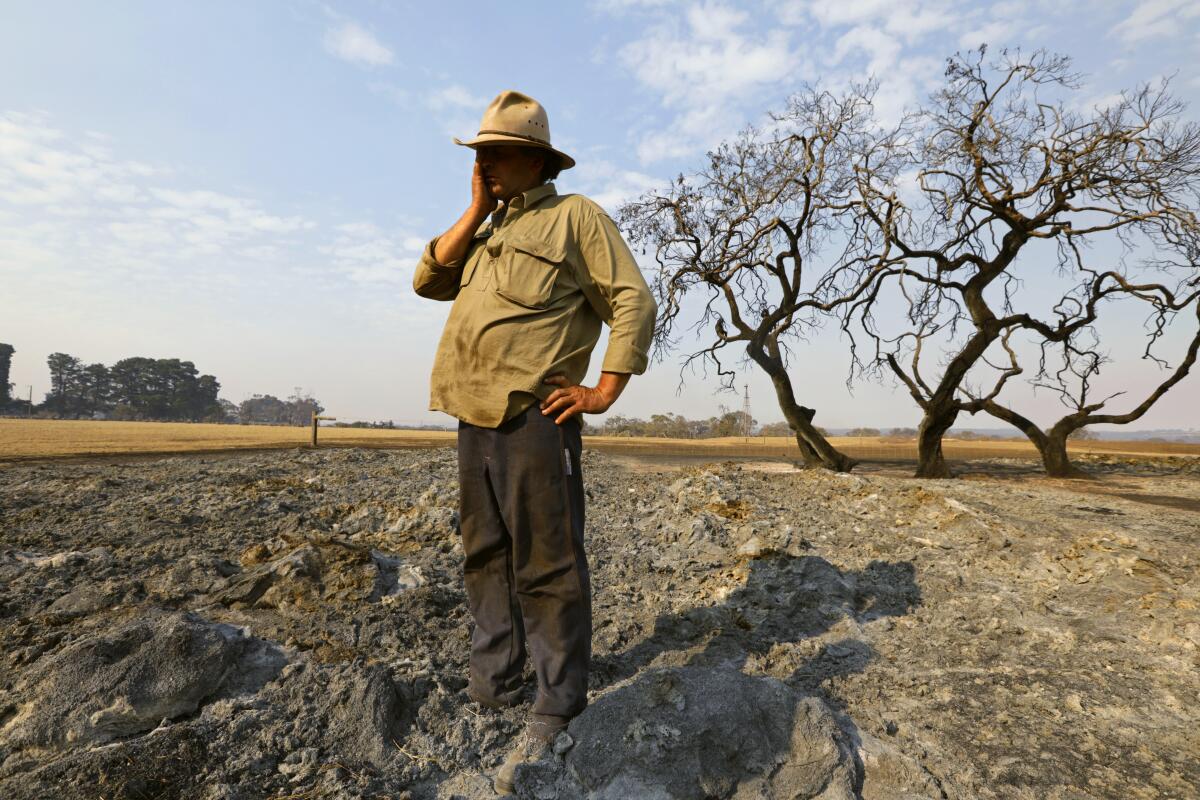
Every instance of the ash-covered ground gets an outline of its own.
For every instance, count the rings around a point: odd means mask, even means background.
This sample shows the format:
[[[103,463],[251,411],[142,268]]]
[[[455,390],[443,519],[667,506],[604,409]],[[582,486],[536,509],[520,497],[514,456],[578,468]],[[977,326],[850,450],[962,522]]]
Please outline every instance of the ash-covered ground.
[[[638,469],[589,452],[584,459],[595,617],[592,705],[556,743],[556,755],[519,773],[520,797],[617,799],[792,798],[895,800],[926,798],[1195,798],[1200,796],[1200,558],[1200,470],[1196,461],[1093,461],[1097,481],[1047,481],[1011,463],[983,465],[962,481],[917,480],[881,472],[853,475],[788,471],[784,465],[706,465],[677,470]],[[242,800],[252,798],[490,798],[490,776],[519,731],[527,707],[497,714],[474,705],[464,695],[469,630],[456,529],[456,461],[452,451],[336,450],[15,466],[0,469],[0,798]]]

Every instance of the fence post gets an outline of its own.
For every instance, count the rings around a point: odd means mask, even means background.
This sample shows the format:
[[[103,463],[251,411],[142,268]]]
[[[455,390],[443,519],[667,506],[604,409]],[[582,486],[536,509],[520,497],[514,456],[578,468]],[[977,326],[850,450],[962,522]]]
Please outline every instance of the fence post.
[[[327,416],[319,416],[314,412],[312,412],[312,423],[311,446],[316,449],[318,445],[318,420],[336,420],[336,418]]]

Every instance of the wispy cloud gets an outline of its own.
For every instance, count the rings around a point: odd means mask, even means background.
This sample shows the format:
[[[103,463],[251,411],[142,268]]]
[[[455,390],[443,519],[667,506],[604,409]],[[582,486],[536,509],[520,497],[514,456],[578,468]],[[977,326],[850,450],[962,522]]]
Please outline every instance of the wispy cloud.
[[[323,41],[326,51],[339,58],[354,64],[372,67],[392,65],[396,61],[393,52],[377,39],[375,35],[354,21],[341,19],[326,30]]]
[[[664,181],[639,171],[622,168],[610,161],[600,158],[583,158],[573,171],[570,180],[591,199],[602,207],[612,216],[624,202],[635,199],[643,193],[662,185]]]
[[[676,4],[680,0],[593,0],[591,7],[597,10],[611,13],[620,12],[636,9],[651,9],[660,8]]]
[[[1112,32],[1127,44],[1131,44],[1152,38],[1176,35],[1187,30],[1184,21],[1200,17],[1200,4],[1192,0],[1149,0],[1136,4],[1134,10],[1122,21],[1112,28]]]
[[[943,52],[931,56],[917,46],[922,42],[986,24],[986,6],[966,6],[941,0],[850,0],[811,2],[783,0],[776,5],[780,19],[786,23],[813,26],[812,40],[828,40],[832,46],[822,47],[818,65],[823,83],[834,89],[871,78],[877,81],[876,108],[883,123],[894,122],[941,78]]]
[[[802,71],[800,55],[793,49],[787,32],[778,30],[754,31],[747,13],[720,3],[710,2],[687,7],[682,20],[664,20],[646,35],[622,47],[618,58],[642,85],[658,93],[677,116],[666,129],[648,133],[638,145],[638,154],[643,163],[684,155],[712,143],[736,129],[741,111],[757,98],[760,87],[775,86]]]
[[[447,135],[460,137],[471,134],[478,129],[478,122],[491,97],[473,92],[460,84],[453,84],[430,90],[424,96],[424,103],[435,115],[442,129]]]
[[[414,267],[426,244],[425,240],[411,234],[386,232],[374,223],[361,221],[337,226],[334,241],[319,248],[335,271],[358,283],[406,285],[411,281]]]
[[[49,125],[47,115],[12,112],[0,115],[0,200],[16,205],[36,205],[46,207],[51,213],[68,214],[79,203],[95,198],[117,201],[135,202],[141,194],[136,182],[140,179],[155,175],[158,170],[147,164],[134,161],[119,161],[111,157],[109,150],[90,135],[82,146],[67,149],[61,146],[65,134]]]
[[[809,18],[825,28],[867,25],[880,29],[891,35],[911,42],[933,32],[951,28],[965,16],[962,4],[955,4],[941,0],[845,0],[814,2],[793,2],[778,3],[778,9],[782,18],[795,24]]]
[[[1010,40],[1016,32],[1018,28],[1017,24],[1010,20],[997,19],[986,22],[960,35],[958,40],[961,47],[971,49],[986,44],[994,46],[1003,44]]]
[[[616,16],[635,16],[637,35],[617,51],[617,58],[642,87],[659,97],[670,118],[664,123],[638,133],[636,152],[643,165],[669,158],[692,156],[743,126],[806,81],[819,81],[822,87],[836,90],[872,77],[880,84],[875,103],[883,122],[893,122],[941,81],[945,57],[957,47],[969,48],[981,45],[1033,44],[1048,25],[1080,9],[1077,0],[1008,0],[986,4],[965,4],[944,0],[759,0],[755,3],[730,4],[716,0],[671,4],[611,1],[593,6]],[[1179,7],[1184,0],[1155,0],[1134,17],[1152,29],[1160,13],[1157,6]],[[1141,23],[1127,22],[1131,35],[1141,35]]]
[[[767,32],[759,37],[741,30],[749,18],[746,13],[715,3],[690,7],[685,15],[686,27],[682,30],[661,29],[624,47],[620,57],[642,83],[661,92],[669,103],[693,102],[712,96],[725,98],[750,89],[755,85],[776,81],[795,64],[796,56],[789,48],[786,36],[779,32]]]
[[[114,280],[130,281],[144,292],[152,287],[206,293],[256,283],[264,287],[302,272],[332,285],[345,282],[395,284],[409,275],[423,244],[409,233],[384,232],[370,223],[336,226],[293,213],[275,213],[253,198],[201,187],[181,185],[173,170],[116,156],[92,135],[71,136],[53,127],[47,114],[0,113],[0,270],[10,291],[44,284],[48,276],[80,286],[111,287]]]
[[[430,107],[438,110],[447,109],[469,109],[482,111],[485,105],[489,102],[490,98],[472,93],[463,86],[455,84],[431,91],[427,96],[427,100]]]
[[[462,136],[471,134],[477,129],[480,116],[491,98],[473,92],[460,84],[454,84],[427,90],[410,90],[385,82],[378,81],[368,84],[371,91],[406,109],[411,109],[415,105],[424,105],[434,116],[443,132],[450,136]]]

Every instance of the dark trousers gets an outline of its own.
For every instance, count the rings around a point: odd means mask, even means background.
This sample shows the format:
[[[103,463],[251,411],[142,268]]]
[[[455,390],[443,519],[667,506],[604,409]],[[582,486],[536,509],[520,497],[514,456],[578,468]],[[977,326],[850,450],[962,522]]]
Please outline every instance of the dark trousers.
[[[529,649],[538,683],[533,715],[570,718],[585,708],[591,639],[590,577],[584,550],[584,499],[580,459],[581,448],[580,425],[573,419],[558,426],[535,405],[493,430],[460,422],[458,440],[461,533],[465,554],[464,575],[469,607],[474,619],[470,664],[470,690],[485,700],[510,704],[520,699],[522,671]]]

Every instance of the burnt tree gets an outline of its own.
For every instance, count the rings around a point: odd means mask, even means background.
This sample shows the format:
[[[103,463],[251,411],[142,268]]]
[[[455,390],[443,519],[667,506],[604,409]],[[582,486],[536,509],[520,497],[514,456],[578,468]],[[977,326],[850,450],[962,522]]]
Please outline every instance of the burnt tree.
[[[807,464],[847,472],[857,463],[833,447],[813,423],[816,410],[802,403],[789,371],[790,347],[819,325],[823,316],[858,297],[871,287],[878,260],[867,257],[872,245],[858,221],[856,190],[858,169],[870,169],[886,181],[890,155],[897,151],[871,123],[871,91],[868,86],[841,96],[811,90],[795,95],[766,131],[751,128],[709,153],[707,167],[689,176],[676,178],[665,191],[649,194],[620,208],[619,222],[635,244],[653,252],[657,267],[653,285],[660,311],[655,332],[655,350],[660,353],[674,346],[677,326],[686,326],[701,337],[702,346],[685,357],[684,370],[698,359],[713,364],[723,385],[731,389],[737,374],[721,359],[725,347],[742,344],[745,356],[770,376],[782,412]],[[821,378],[806,373],[799,386]]]
[[[1153,306],[1151,332],[1142,357],[1154,361],[1169,371],[1161,381],[1148,389],[1135,406],[1123,413],[1101,413],[1110,401],[1129,392],[1125,389],[1096,400],[1093,384],[1109,358],[1097,347],[1098,341],[1094,336],[1081,345],[1078,336],[1054,346],[1058,354],[1054,370],[1048,367],[1047,348],[1044,342],[1034,385],[1056,393],[1068,412],[1045,428],[1014,408],[1012,403],[1002,403],[993,396],[980,398],[982,409],[994,417],[1009,423],[1024,433],[1038,450],[1048,475],[1056,477],[1087,477],[1085,473],[1071,462],[1067,448],[1067,441],[1078,437],[1089,424],[1127,424],[1141,418],[1169,390],[1186,377],[1195,364],[1200,347],[1200,290],[1180,297],[1161,285],[1125,285],[1127,291]],[[1165,331],[1168,319],[1181,311],[1190,308],[1196,316],[1194,331],[1182,357],[1173,368],[1154,353],[1154,347]],[[1005,342],[1009,363],[1007,371],[1015,375],[1021,371],[1016,352]]]
[[[941,441],[961,412],[974,413],[993,407],[1019,366],[991,369],[990,362],[1018,331],[1051,345],[1071,342],[1094,325],[1104,301],[1138,283],[1147,271],[1163,276],[1182,269],[1184,282],[1195,278],[1197,178],[1200,173],[1200,133],[1195,125],[1177,122],[1182,107],[1161,88],[1127,93],[1115,104],[1086,113],[1071,110],[1070,94],[1078,85],[1067,58],[1043,53],[1004,53],[996,63],[987,63],[984,49],[948,59],[946,86],[905,122],[906,137],[896,141],[916,178],[908,187],[867,170],[859,174],[864,213],[886,238],[873,289],[844,309],[843,328],[853,337],[865,334],[872,347],[866,359],[857,343],[852,349],[857,371],[896,376],[924,412],[918,431],[918,477],[948,477]],[[900,297],[907,313],[898,330],[879,312],[881,297]],[[1019,291],[1024,279],[1041,287],[1060,280],[1058,302],[1037,291]],[[1124,255],[1148,244],[1149,255],[1134,264]],[[970,388],[983,372],[991,388]]]

